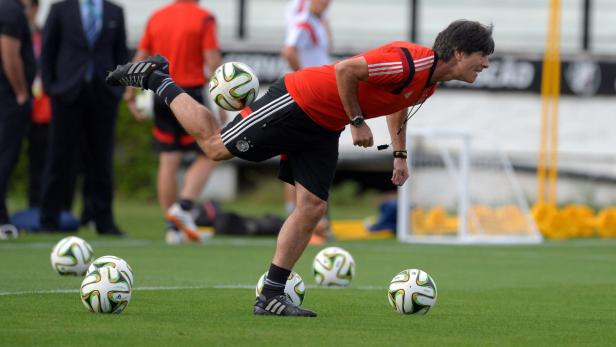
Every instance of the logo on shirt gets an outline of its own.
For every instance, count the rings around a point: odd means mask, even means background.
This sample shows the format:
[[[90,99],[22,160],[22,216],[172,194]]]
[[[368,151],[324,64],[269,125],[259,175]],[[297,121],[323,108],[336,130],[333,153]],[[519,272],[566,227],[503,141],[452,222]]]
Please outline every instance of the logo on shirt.
[[[408,99],[413,93],[413,91],[411,91],[403,94],[405,99]]]

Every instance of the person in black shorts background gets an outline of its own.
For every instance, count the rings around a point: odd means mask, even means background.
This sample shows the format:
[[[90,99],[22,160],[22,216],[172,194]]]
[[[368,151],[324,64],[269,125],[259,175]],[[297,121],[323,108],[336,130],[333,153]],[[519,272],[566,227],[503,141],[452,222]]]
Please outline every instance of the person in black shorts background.
[[[205,156],[191,135],[184,130],[160,96],[154,96],[154,124],[153,135],[156,149],[159,154],[159,163],[157,185],[158,201],[166,222],[166,230],[165,239],[168,244],[176,244],[189,241],[205,241],[207,234],[198,233],[192,212],[194,202],[199,196],[217,164]],[[152,54],[162,54],[169,57],[171,75],[197,103],[204,104],[203,88],[208,81],[204,73],[204,67],[211,73],[222,63],[217,37],[217,26],[215,18],[209,10],[199,7],[198,1],[188,0],[177,0],[156,10],[149,19],[138,47],[134,60],[141,60]],[[135,89],[127,88],[124,98],[135,117],[139,120],[144,118],[135,105]],[[188,167],[180,188],[177,183],[177,176],[186,154],[191,152],[197,155]],[[225,122],[226,113],[220,111],[220,121]]]

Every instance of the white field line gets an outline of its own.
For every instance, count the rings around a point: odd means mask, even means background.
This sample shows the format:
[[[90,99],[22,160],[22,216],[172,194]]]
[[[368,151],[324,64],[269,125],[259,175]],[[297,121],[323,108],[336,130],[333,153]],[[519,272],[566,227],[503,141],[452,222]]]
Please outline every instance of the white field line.
[[[133,291],[168,291],[183,290],[206,289],[254,289],[255,285],[243,284],[222,284],[218,285],[214,284],[213,285],[193,286],[157,286],[135,287]],[[40,290],[14,291],[15,292],[0,292],[0,297],[5,296],[38,295],[43,294],[57,294],[78,293],[80,289],[42,289]],[[347,289],[366,290],[386,290],[386,287],[364,285],[366,286],[352,286]],[[317,288],[331,290],[337,290],[344,289],[346,288],[328,287],[323,287],[312,285],[305,286],[310,289],[313,288]]]

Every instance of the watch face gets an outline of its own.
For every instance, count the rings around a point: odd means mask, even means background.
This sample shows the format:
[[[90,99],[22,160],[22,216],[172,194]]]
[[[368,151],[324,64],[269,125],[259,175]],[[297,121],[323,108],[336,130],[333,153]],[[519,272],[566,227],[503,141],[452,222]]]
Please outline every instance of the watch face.
[[[357,127],[361,125],[364,121],[364,118],[360,116],[357,116],[352,119],[351,119],[350,123],[355,126]]]

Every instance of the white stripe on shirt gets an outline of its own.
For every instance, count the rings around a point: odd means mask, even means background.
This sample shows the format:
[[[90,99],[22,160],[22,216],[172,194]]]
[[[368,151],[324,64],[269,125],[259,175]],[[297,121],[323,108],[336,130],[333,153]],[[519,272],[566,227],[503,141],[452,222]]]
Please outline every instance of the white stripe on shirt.
[[[433,61],[429,61],[425,62],[418,64],[415,65],[415,69],[421,68],[422,67],[429,66],[433,65]]]
[[[414,59],[414,63],[418,63],[423,61],[432,59],[435,57],[433,56],[434,55],[422,58],[415,60]]]
[[[389,70],[395,70],[404,68],[401,65],[399,66],[383,67],[379,68],[375,68],[369,69],[369,73],[374,72]]]
[[[369,68],[376,67],[392,65],[400,65],[403,63],[399,61],[397,62],[391,62],[383,63],[369,64],[368,66]]]
[[[404,71],[402,69],[394,71],[380,72],[369,74],[370,77],[375,76],[386,75],[390,75],[402,73]]]

